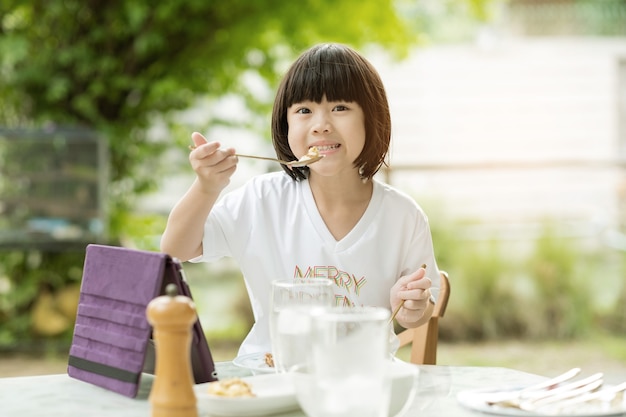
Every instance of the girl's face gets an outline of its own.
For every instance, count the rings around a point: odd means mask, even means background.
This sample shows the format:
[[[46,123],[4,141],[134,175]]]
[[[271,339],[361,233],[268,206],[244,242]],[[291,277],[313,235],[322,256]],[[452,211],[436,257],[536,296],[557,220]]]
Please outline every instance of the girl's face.
[[[287,109],[288,135],[289,146],[296,157],[299,158],[308,153],[310,147],[316,146],[321,154],[326,157],[310,166],[310,170],[324,175],[333,175],[349,170],[359,171],[353,164],[365,146],[365,131],[364,114],[360,105],[355,102],[328,102],[325,96],[319,104],[313,101],[306,101],[294,104]]]

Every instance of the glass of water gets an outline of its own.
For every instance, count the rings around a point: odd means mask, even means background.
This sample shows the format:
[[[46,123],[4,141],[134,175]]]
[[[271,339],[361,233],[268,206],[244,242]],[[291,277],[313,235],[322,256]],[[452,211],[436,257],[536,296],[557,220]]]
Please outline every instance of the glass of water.
[[[387,417],[389,409],[390,393],[388,342],[388,323],[390,315],[388,309],[376,307],[333,307],[313,316],[311,323],[311,357],[308,364],[311,376],[312,389],[315,393],[315,401],[304,409],[309,417]]]
[[[286,372],[294,365],[305,363],[311,348],[310,332],[311,324],[311,315],[317,310],[332,307],[334,300],[334,284],[332,280],[324,278],[312,279],[274,280],[272,284],[270,307],[270,334],[274,364],[277,372]]]

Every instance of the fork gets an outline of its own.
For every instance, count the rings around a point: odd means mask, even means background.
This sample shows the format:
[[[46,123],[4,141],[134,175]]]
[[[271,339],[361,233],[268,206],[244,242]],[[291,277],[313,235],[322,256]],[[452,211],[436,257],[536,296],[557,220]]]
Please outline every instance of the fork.
[[[580,381],[560,387],[548,392],[544,396],[524,401],[519,404],[519,408],[528,411],[533,411],[556,403],[565,401],[594,392],[602,386],[603,382],[601,373],[599,373]]]
[[[589,377],[554,388],[555,385],[569,379],[579,372],[578,368],[574,369],[552,380],[547,381],[538,389],[534,386],[518,391],[516,396],[495,401],[488,401],[487,405],[522,409],[531,411],[556,401],[560,401],[598,389],[603,383],[603,373],[597,373]],[[557,384],[552,383],[556,380]]]
[[[610,404],[617,396],[617,395],[626,391],[626,382],[623,383],[579,396],[575,398],[571,398],[534,409],[537,411],[548,414],[559,414],[566,410],[575,408],[577,409],[585,403],[590,403],[595,401],[599,401],[603,404],[608,403]]]
[[[554,378],[529,386],[525,388],[513,391],[505,391],[485,393],[483,396],[485,401],[488,405],[498,405],[506,403],[507,401],[512,402],[518,402],[524,399],[533,392],[536,392],[553,389],[560,383],[570,380],[581,372],[581,368],[574,368]]]

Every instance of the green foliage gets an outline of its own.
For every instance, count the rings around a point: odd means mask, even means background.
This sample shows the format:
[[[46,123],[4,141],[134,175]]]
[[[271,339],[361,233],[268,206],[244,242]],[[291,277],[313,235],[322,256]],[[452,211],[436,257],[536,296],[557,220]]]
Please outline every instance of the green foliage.
[[[337,41],[361,46],[367,43],[380,43],[399,55],[406,53],[413,37],[404,21],[395,12],[392,1],[365,2],[353,0],[339,2],[319,1],[294,2],[233,0],[228,2],[185,0],[119,2],[23,0],[6,0],[0,23],[0,89],[3,99],[0,123],[12,127],[53,123],[59,125],[80,125],[93,129],[107,138],[110,147],[111,167],[110,211],[113,215],[111,231],[115,235],[123,227],[115,217],[118,211],[128,210],[137,196],[153,188],[159,176],[158,166],[146,171],[140,168],[144,161],[156,161],[167,145],[150,139],[146,131],[155,116],[187,108],[202,94],[214,97],[246,91],[240,76],[247,71],[256,71],[272,85],[278,80],[284,62],[312,43],[322,41]]]
[[[159,251],[160,236],[165,228],[166,220],[164,216],[153,214],[143,214],[128,212],[123,214],[124,218],[120,219],[120,222],[126,225],[125,229],[121,236],[122,246],[139,248],[150,251]]]
[[[406,25],[396,13],[390,0],[366,2],[351,0],[339,2],[321,1],[285,2],[273,0],[231,0],[227,2],[200,0],[137,1],[25,0],[2,0],[0,16],[0,125],[12,128],[59,126],[83,127],[96,132],[108,142],[110,183],[107,192],[108,229],[111,241],[153,250],[159,248],[155,236],[163,231],[163,223],[151,218],[130,214],[138,197],[155,188],[167,166],[160,158],[168,147],[176,146],[184,140],[164,142],[150,136],[149,130],[155,119],[175,115],[175,111],[189,108],[201,96],[217,98],[227,93],[244,93],[252,110],[266,110],[245,87],[241,75],[256,71],[270,86],[275,83],[284,69],[283,64],[314,42],[333,41],[352,44],[357,47],[371,43],[380,43],[399,56],[407,51],[413,37]],[[39,300],[49,300],[62,284],[72,282],[68,271],[82,268],[83,253],[64,254],[29,251],[3,253],[0,264],[2,281],[7,288],[0,288],[0,345],[33,339],[30,311]],[[56,265],[41,262],[34,266],[26,260],[31,252],[46,259],[56,259]]]
[[[439,266],[450,273],[452,288],[449,306],[444,320],[440,321],[442,338],[453,340],[489,340],[501,338],[566,339],[581,337],[599,329],[617,334],[623,333],[625,286],[621,283],[625,268],[609,249],[604,247],[588,248],[578,241],[555,234],[553,225],[558,224],[554,221],[546,221],[544,228],[535,241],[522,245],[486,238],[469,240],[461,236],[466,224],[446,221],[444,227],[433,227],[433,238]],[[605,292],[622,294],[611,298],[609,305]]]
[[[535,291],[534,304],[530,306],[532,311],[539,316],[534,327],[535,331],[541,335],[546,334],[555,336],[559,338],[565,338],[583,334],[589,327],[592,318],[591,303],[591,290],[585,282],[585,276],[580,276],[581,266],[579,260],[585,259],[580,248],[575,247],[573,242],[556,236],[548,224],[536,244],[535,251],[528,263]]]
[[[620,287],[615,292],[617,296],[614,309],[610,309],[603,317],[603,325],[607,330],[616,334],[626,334],[626,284],[623,279],[623,272],[620,278]],[[621,271],[626,271],[626,253],[622,253],[620,261]],[[623,352],[623,357],[626,357],[626,353]]]
[[[457,261],[464,266],[462,274],[463,278],[456,293],[462,297],[461,301],[464,306],[464,311],[471,313],[471,320],[466,320],[467,330],[466,338],[473,339],[492,339],[520,334],[524,329],[524,325],[518,316],[520,299],[516,293],[516,288],[513,282],[512,272],[500,247],[496,241],[488,241],[483,244],[466,242],[463,251],[459,253]]]
[[[108,232],[112,243],[124,241],[145,249],[155,249],[154,232],[161,225],[154,219],[130,215],[138,197],[155,188],[168,166],[162,159],[166,150],[187,144],[189,134],[176,125],[177,111],[190,108],[201,98],[210,101],[231,94],[243,97],[251,113],[242,124],[253,124],[255,115],[267,113],[268,99],[256,95],[245,82],[246,76],[254,74],[272,88],[291,60],[300,52],[314,43],[328,41],[346,43],[358,48],[377,43],[396,57],[402,57],[420,38],[414,26],[402,20],[393,0],[345,0],[338,2],[327,0],[306,0],[298,2],[271,0],[231,0],[224,2],[209,0],[126,1],[64,0],[2,0],[0,13],[0,125],[10,128],[40,128],[52,125],[87,128],[107,141],[110,161],[110,181],[107,193]],[[30,337],[28,311],[39,298],[59,291],[57,281],[72,282],[74,271],[81,269],[83,253],[51,254],[39,252],[37,256],[56,258],[55,265],[44,262],[32,268],[26,259],[31,251],[10,253],[0,261],[2,282],[8,282],[8,289],[0,287],[0,344]],[[167,141],[153,136],[148,129],[163,118],[170,129]],[[209,123],[221,122],[215,116]]]
[[[501,5],[507,0],[396,0],[397,6],[408,19],[419,34],[419,43],[432,43],[465,42],[469,39],[474,39],[481,26],[489,23],[496,15]]]
[[[55,294],[73,283],[79,283],[82,275],[82,263],[84,254],[76,252],[57,253],[53,254],[36,251],[11,251],[3,253],[3,260],[0,264],[0,347],[12,346],[22,342],[40,339],[45,336],[34,331],[30,313],[41,294]],[[71,335],[71,328],[67,327],[56,338],[60,340],[67,340]]]

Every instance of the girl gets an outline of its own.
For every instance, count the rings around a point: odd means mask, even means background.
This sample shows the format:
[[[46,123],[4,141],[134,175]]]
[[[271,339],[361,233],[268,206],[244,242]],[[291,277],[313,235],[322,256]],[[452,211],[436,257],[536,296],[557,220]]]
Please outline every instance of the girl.
[[[297,160],[314,147],[325,157],[307,167],[295,168],[283,167],[284,171],[259,175],[240,188],[217,200],[238,165],[235,150],[222,148],[218,142],[208,142],[198,133],[191,134],[195,147],[188,157],[197,177],[192,186],[172,210],[161,243],[161,250],[184,261],[213,261],[225,256],[235,257],[244,277],[256,322],[239,349],[239,355],[270,351],[268,309],[271,281],[275,279],[324,278],[334,280],[336,305],[365,305],[384,306],[393,310],[403,304],[395,318],[402,327],[416,327],[430,319],[439,283],[439,272],[435,260],[429,226],[425,214],[412,198],[373,178],[386,159],[391,138],[391,122],[385,90],[377,71],[365,58],[349,47],[337,44],[320,44],[304,52],[289,69],[279,86],[272,113],[272,138],[277,157],[284,160]],[[422,267],[422,263],[428,265],[428,278]]]

